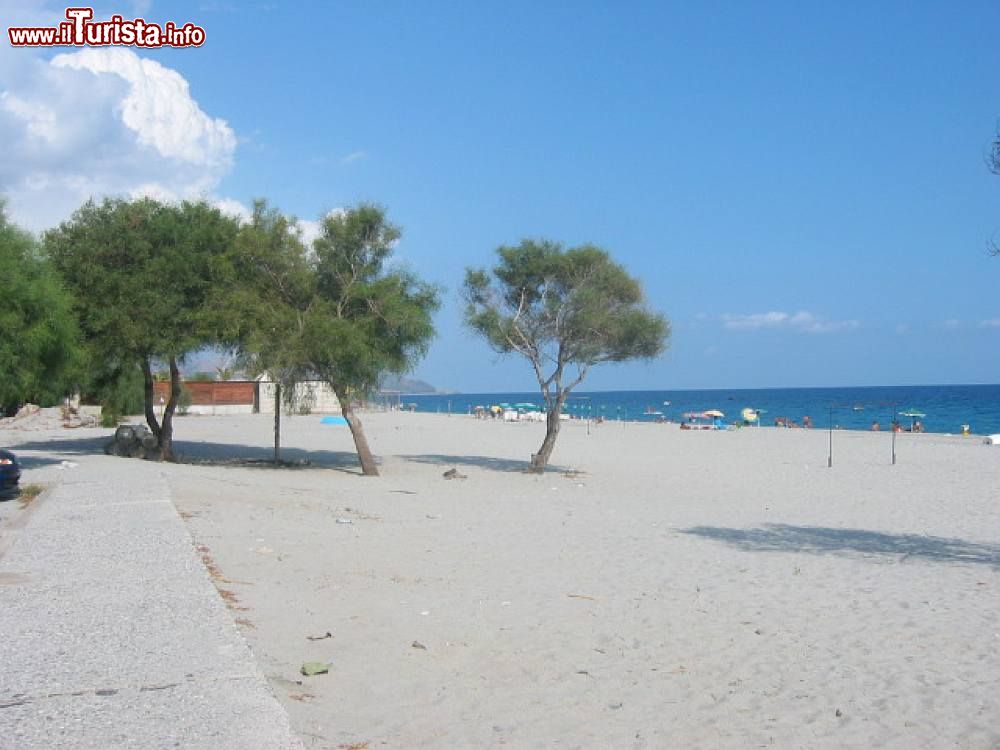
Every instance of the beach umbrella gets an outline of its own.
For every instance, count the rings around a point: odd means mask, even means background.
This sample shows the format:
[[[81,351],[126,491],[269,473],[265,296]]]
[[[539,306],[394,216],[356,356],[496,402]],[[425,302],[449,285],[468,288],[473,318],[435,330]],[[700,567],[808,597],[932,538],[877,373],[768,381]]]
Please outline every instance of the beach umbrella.
[[[912,432],[917,418],[922,418],[926,417],[926,414],[919,412],[912,408],[908,409],[899,413],[900,416],[909,417],[911,418],[911,432]]]
[[[713,410],[704,411],[704,415],[715,418],[724,418],[725,414],[718,410],[713,409]]]
[[[748,423],[755,423],[758,419],[758,411],[752,408],[748,407],[742,410],[741,415],[744,421]]]

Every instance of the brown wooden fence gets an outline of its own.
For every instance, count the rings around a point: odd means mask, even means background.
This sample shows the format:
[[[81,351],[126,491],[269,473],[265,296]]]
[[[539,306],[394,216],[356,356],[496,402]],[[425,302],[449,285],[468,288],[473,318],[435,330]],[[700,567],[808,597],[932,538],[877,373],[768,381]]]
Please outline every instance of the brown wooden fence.
[[[238,381],[218,382],[184,381],[183,384],[191,395],[191,405],[207,406],[240,405],[252,405],[256,404],[257,386],[256,381]],[[154,382],[155,402],[159,403],[162,397],[164,404],[169,398],[170,382]]]

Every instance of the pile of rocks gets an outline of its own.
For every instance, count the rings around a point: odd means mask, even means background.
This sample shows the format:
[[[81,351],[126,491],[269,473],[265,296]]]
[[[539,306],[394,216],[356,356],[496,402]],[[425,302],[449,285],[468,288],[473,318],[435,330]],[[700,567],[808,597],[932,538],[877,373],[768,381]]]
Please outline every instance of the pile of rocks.
[[[114,437],[105,445],[104,452],[108,455],[155,460],[160,459],[160,452],[157,439],[146,425],[140,424],[136,425],[122,425],[117,428]]]

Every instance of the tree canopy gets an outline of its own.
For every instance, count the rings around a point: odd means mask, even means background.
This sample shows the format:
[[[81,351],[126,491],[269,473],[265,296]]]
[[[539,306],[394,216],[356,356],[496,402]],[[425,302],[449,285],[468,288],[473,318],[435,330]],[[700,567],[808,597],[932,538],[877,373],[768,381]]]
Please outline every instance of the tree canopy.
[[[214,300],[220,280],[226,278],[224,267],[237,223],[203,201],[170,205],[147,199],[128,201],[108,198],[101,203],[88,202],[72,215],[71,219],[45,234],[45,248],[74,294],[78,320],[94,360],[118,364],[123,368],[137,364],[143,370],[145,415],[165,459],[172,460],[172,419],[181,392],[178,362],[189,353],[217,340],[221,323]],[[171,376],[171,396],[164,408],[162,424],[157,420],[153,402],[153,367],[158,360],[167,363]]]
[[[671,330],[665,317],[646,308],[640,282],[632,277],[601,248],[591,245],[565,249],[558,243],[543,240],[525,240],[516,246],[502,246],[496,251],[500,262],[490,271],[468,268],[465,281],[466,324],[501,354],[519,353],[531,364],[547,407],[547,433],[540,449],[532,458],[532,469],[543,471],[554,447],[563,406],[571,391],[584,380],[590,368],[601,363],[654,358],[664,351]]]
[[[82,353],[70,295],[60,282],[58,275],[39,251],[38,244],[30,234],[9,223],[4,208],[0,202],[0,336],[0,413],[28,401],[50,406],[72,391],[81,372]]]

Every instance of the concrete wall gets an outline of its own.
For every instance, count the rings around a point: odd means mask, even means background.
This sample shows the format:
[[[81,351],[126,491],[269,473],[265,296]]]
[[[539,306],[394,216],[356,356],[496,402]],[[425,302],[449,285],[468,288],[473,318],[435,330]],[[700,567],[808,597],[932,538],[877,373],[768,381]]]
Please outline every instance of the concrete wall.
[[[187,415],[218,415],[249,414],[254,413],[254,409],[253,404],[221,404],[213,405],[191,404],[183,413]],[[157,408],[157,414],[161,413]]]
[[[318,381],[307,381],[297,385],[295,405],[291,410],[284,403],[282,407],[282,413],[299,413],[303,409],[308,408],[309,413],[341,413],[340,403],[332,389],[328,384]],[[258,387],[258,407],[260,413],[274,414],[274,399],[275,383],[260,380]]]

